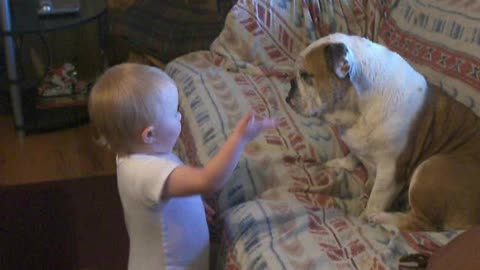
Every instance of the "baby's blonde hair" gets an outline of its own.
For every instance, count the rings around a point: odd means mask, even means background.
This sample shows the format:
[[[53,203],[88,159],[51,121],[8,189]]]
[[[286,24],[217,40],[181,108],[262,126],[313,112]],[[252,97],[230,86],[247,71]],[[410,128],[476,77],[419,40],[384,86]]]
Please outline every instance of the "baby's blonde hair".
[[[126,63],[114,66],[105,71],[103,75],[99,77],[91,91],[88,105],[90,118],[97,130],[98,134],[107,144],[111,150],[117,153],[129,153],[133,151],[135,144],[138,144],[141,138],[141,134],[144,129],[158,121],[162,114],[163,90],[170,84],[175,85],[174,81],[166,74],[159,69],[151,66],[131,63]]]

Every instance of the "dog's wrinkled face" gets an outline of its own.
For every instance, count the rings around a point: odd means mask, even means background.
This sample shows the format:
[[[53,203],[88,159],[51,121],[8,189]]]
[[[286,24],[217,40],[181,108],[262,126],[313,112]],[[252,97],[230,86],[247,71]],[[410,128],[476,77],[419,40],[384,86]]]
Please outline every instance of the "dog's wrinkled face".
[[[296,77],[291,83],[291,87],[286,100],[295,111],[304,116],[322,116],[323,113],[332,111],[337,109],[341,109],[341,102],[351,85],[349,78],[351,67],[351,61],[348,49],[343,43],[330,43],[320,45],[312,48],[308,48],[301,54],[296,63]]]

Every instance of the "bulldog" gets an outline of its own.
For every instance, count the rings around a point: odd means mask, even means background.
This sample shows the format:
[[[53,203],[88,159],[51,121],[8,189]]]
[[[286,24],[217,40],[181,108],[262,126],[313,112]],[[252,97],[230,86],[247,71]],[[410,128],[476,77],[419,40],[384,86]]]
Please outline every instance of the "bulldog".
[[[328,161],[325,165],[352,170],[360,161],[368,171],[367,189],[369,197],[361,216],[370,222],[394,225],[404,230],[428,230],[465,229],[480,224],[480,120],[471,110],[442,91],[427,83],[426,79],[396,53],[383,46],[360,37],[336,33],[317,40],[301,52],[295,64],[296,75],[286,100],[295,111],[306,117],[321,117],[329,124],[339,127],[341,138],[350,149],[350,153],[345,157]],[[404,212],[392,211],[392,206],[404,193],[408,194],[409,211]]]

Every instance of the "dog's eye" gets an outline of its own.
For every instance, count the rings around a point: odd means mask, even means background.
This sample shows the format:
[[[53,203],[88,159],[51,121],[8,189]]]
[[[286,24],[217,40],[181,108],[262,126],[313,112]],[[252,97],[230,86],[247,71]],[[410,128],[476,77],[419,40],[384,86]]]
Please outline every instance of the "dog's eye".
[[[303,71],[299,71],[299,74],[302,79],[309,76],[309,74],[307,72]]]
[[[313,85],[313,75],[308,73],[304,71],[300,71],[299,74],[303,81],[304,80],[307,84],[312,85]]]

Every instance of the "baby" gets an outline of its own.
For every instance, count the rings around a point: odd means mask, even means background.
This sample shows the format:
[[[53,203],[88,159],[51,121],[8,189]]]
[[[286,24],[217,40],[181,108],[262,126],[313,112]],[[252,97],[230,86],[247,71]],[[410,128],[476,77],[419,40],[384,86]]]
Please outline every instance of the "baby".
[[[130,242],[128,269],[142,270],[157,269],[209,269],[209,235],[205,212],[200,194],[211,193],[220,189],[230,177],[242,154],[245,145],[266,129],[275,127],[275,121],[271,119],[258,120],[251,112],[238,123],[232,134],[218,152],[203,169],[185,165],[171,152],[181,132],[181,115],[178,111],[178,92],[174,81],[158,68],[144,65],[128,63],[111,67],[98,79],[92,90],[89,100],[89,111],[90,117],[99,134],[117,155],[117,174],[118,188],[124,212],[125,220]]]

